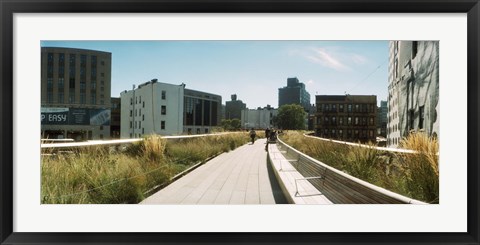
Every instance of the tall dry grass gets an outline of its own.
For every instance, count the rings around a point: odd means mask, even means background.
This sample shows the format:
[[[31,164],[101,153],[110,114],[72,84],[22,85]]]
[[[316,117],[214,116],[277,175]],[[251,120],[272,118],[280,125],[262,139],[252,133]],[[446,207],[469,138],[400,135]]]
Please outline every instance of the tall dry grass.
[[[402,148],[415,150],[419,154],[395,153],[383,151],[375,149],[373,145],[366,147],[349,146],[347,145],[306,137],[300,131],[288,131],[283,134],[281,138],[284,142],[290,145],[300,151],[328,165],[356,177],[376,185],[392,191],[412,198],[430,203],[439,203],[438,190],[439,173],[438,168],[438,142],[420,133],[411,135],[402,141]]]
[[[41,169],[41,187],[42,203],[47,204],[51,203],[58,204],[80,204],[91,203],[98,204],[137,203],[146,198],[145,193],[152,188],[159,185],[167,184],[173,176],[192,165],[222,152],[231,150],[248,142],[247,134],[226,134],[228,135],[201,137],[184,140],[177,140],[167,141],[159,136],[153,135],[146,137],[143,141],[128,145],[124,150],[113,150],[112,147],[104,146],[89,147],[75,149],[72,154],[62,154],[42,156]],[[54,153],[47,149],[45,153]]]
[[[400,142],[400,146],[406,149],[410,149],[419,153],[415,154],[401,154],[399,160],[405,171],[405,183],[409,192],[423,200],[428,200],[435,203],[439,203],[439,145],[437,139],[428,137],[425,133],[411,133],[408,138]]]

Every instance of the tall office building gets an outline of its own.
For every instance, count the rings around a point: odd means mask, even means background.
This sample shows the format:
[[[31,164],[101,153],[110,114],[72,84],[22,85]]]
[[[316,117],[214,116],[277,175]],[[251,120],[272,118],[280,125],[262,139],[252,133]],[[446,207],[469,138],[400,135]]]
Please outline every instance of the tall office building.
[[[42,138],[71,138],[75,140],[102,139],[110,137],[111,79],[111,53],[107,52],[83,49],[51,47],[41,47],[41,130]]]
[[[316,135],[323,138],[335,139],[353,142],[376,142],[376,115],[377,103],[376,96],[354,95],[317,95],[316,98]]]
[[[439,41],[391,41],[390,43],[388,101],[387,145],[391,147],[397,147],[402,139],[407,136],[411,132],[422,131],[432,137],[439,137],[439,122],[438,118],[439,108]]]
[[[311,107],[310,100],[310,94],[306,90],[305,84],[299,82],[298,78],[294,77],[295,78],[287,78],[287,86],[279,89],[279,100],[278,105],[279,107],[283,105],[292,104],[299,104],[304,108],[306,112],[310,112]]]
[[[231,101],[226,101],[225,110],[225,119],[241,119],[241,111],[245,109],[246,109],[246,105],[242,100],[238,100],[236,94],[232,94],[234,95],[231,95]]]

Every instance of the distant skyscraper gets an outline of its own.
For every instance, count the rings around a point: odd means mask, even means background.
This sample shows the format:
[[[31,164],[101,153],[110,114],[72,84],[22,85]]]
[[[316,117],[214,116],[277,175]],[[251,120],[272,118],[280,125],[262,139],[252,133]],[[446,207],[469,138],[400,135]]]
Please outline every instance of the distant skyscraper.
[[[305,111],[309,112],[311,108],[310,101],[310,94],[306,91],[305,84],[299,82],[298,78],[294,77],[295,78],[287,78],[287,86],[279,89],[279,100],[278,105],[279,107],[283,105],[292,104],[298,104],[302,106],[305,110]]]
[[[438,118],[439,108],[439,41],[390,41],[390,62],[389,71],[387,141],[388,146],[397,147],[402,138],[408,136],[409,133],[415,131],[422,131],[433,137],[439,137],[439,122]]]
[[[238,95],[235,94],[231,95],[231,101],[226,101],[225,112],[225,119],[241,119],[241,111],[246,109],[246,104],[241,100],[237,100],[237,96]]]

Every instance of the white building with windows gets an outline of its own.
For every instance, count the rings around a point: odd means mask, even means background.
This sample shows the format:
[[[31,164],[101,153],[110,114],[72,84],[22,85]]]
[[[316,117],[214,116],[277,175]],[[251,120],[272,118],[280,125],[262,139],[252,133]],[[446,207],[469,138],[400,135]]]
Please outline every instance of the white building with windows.
[[[183,133],[184,84],[178,85],[157,82],[157,78],[142,84],[130,91],[125,91],[121,93],[121,138],[138,138],[148,134],[171,135],[179,135]]]
[[[250,128],[261,129],[272,128],[273,126],[273,117],[277,115],[278,115],[278,110],[273,108],[268,105],[267,107],[254,109],[246,109],[241,111],[241,124],[243,128]]]

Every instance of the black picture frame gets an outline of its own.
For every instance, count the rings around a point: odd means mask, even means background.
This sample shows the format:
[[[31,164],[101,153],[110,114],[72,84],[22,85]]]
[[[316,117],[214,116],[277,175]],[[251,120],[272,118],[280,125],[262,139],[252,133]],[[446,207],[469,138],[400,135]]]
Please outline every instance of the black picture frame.
[[[90,244],[186,244],[194,243],[209,244],[324,244],[354,244],[358,243],[371,244],[479,244],[479,171],[478,164],[480,149],[478,144],[479,87],[479,20],[480,6],[478,0],[420,0],[416,1],[380,0],[305,0],[301,1],[289,0],[148,0],[141,1],[129,0],[86,0],[82,1],[52,0],[0,0],[1,22],[0,41],[1,39],[0,72],[2,77],[0,88],[1,93],[0,152],[1,159],[0,168],[1,179],[0,184],[0,233],[0,244],[61,244],[65,243]],[[86,13],[84,12],[105,13],[283,13],[468,13],[468,45],[468,140],[468,180],[467,232],[463,233],[313,233],[148,233],[23,233],[13,232],[13,163],[13,126],[13,14],[18,13]]]

